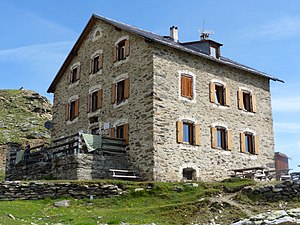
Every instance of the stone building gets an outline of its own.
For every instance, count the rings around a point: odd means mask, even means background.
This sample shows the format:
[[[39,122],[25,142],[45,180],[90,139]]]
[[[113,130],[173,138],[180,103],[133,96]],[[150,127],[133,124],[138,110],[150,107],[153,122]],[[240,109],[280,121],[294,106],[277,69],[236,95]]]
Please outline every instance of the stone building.
[[[52,139],[80,132],[96,134],[126,139],[127,146],[126,151],[129,168],[138,172],[144,179],[162,181],[174,181],[187,179],[208,180],[221,179],[229,175],[231,169],[244,167],[259,166],[274,168],[274,141],[270,89],[270,80],[282,81],[265,73],[240,64],[222,56],[220,43],[210,40],[207,34],[203,34],[200,41],[181,43],[178,39],[178,27],[170,27],[170,36],[160,36],[123,23],[100,16],[93,15],[84,29],[47,91],[54,94]]]

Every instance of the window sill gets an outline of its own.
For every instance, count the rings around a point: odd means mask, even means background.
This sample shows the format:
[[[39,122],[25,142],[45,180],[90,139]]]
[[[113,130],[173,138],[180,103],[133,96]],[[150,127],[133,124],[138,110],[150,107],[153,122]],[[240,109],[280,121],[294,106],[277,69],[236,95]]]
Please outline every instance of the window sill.
[[[253,112],[244,110],[244,109],[239,110],[241,111],[241,113],[254,116],[256,114]]]
[[[114,103],[113,106],[114,109],[121,107],[126,104],[128,103],[128,99],[125,99],[125,100],[119,103]]]
[[[194,150],[198,147],[200,146],[190,144],[188,143],[180,143],[180,147],[181,149],[185,149],[189,150],[187,149],[192,150],[190,149]]]
[[[114,65],[115,67],[127,62],[129,60],[129,56],[126,57],[126,58],[119,61],[114,62]]]
[[[95,77],[95,76],[103,74],[102,73],[102,69],[101,69],[95,73],[90,73],[89,76],[90,74],[89,78]]]
[[[75,118],[75,119],[71,121],[72,120],[69,120],[65,123],[68,125],[78,122],[78,117]]]
[[[214,108],[224,109],[224,110],[229,108],[229,106],[218,104],[220,103],[212,103]]]
[[[72,83],[71,82],[68,86],[69,89],[73,87],[78,85],[79,84],[79,80],[75,81],[77,82]]]
[[[180,95],[179,98],[180,100],[192,103],[196,103],[196,99],[195,98],[191,98],[185,97]]]
[[[98,110],[91,112],[88,113],[88,118],[96,116],[101,114],[101,109],[98,109]]]

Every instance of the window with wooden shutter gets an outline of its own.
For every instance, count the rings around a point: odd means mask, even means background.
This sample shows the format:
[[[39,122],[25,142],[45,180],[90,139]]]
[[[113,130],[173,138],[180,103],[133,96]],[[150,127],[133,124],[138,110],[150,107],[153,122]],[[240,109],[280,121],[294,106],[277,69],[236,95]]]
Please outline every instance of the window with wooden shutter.
[[[125,43],[125,57],[129,56],[130,51],[129,40],[126,40]]]
[[[228,129],[227,132],[227,150],[232,150],[233,148],[232,132],[232,131],[233,130]]]
[[[111,103],[114,104],[116,100],[116,84],[114,83],[112,83],[111,94]]]
[[[177,133],[176,131],[177,135],[177,141],[178,143],[182,143],[183,141],[183,122],[181,121],[177,121],[176,125]]]
[[[124,99],[128,99],[129,98],[130,88],[130,82],[129,78],[128,78],[124,80]]]
[[[115,138],[115,128],[111,128],[110,132],[110,136],[113,138]]]
[[[211,127],[211,142],[212,148],[217,148],[217,128],[213,127]]]
[[[210,101],[213,103],[215,103],[215,83],[213,82],[211,82],[209,86],[210,88]]]
[[[255,93],[254,95],[253,92],[251,96],[252,100],[252,112],[256,113],[257,111],[257,106]]]
[[[95,112],[98,108],[98,100],[99,102],[98,97],[98,91],[94,91],[91,95],[91,108],[92,112]]]
[[[193,78],[191,76],[185,75],[181,75],[181,96],[184,97],[191,99],[193,98]]]
[[[75,117],[78,117],[79,113],[79,99],[75,100]]]
[[[246,133],[242,132],[240,134],[240,148],[241,152],[245,153],[246,152],[245,147],[245,134]]]
[[[103,90],[101,89],[99,90],[98,91],[98,102],[97,107],[98,105],[97,109],[101,109],[102,107],[102,102]]]
[[[128,124],[124,124],[124,134],[125,144],[128,145],[129,143],[129,125]]]
[[[194,144],[198,146],[200,145],[200,126],[199,124],[195,124],[194,127]]]
[[[254,146],[255,144],[254,154],[258,155],[259,153],[259,138],[256,134],[254,137]]]
[[[227,86],[226,85],[225,92],[225,104],[226,106],[230,106],[230,88]]]
[[[69,103],[66,103],[65,110],[65,119],[66,121],[69,120]]]
[[[91,96],[92,95],[88,94],[87,99],[87,110],[88,114],[90,111],[91,105],[90,107],[91,100]]]
[[[117,60],[117,46],[114,46],[113,49],[113,62],[116,62]]]

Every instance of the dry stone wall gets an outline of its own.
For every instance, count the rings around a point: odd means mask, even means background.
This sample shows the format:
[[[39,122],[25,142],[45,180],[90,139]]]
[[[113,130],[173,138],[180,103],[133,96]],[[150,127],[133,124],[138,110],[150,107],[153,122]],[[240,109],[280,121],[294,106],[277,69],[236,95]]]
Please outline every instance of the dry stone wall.
[[[98,183],[88,184],[70,183],[68,182],[64,183],[42,182],[37,181],[31,182],[11,181],[9,182],[8,181],[0,183],[0,200],[34,200],[48,198],[72,197],[77,199],[88,198],[91,196],[94,198],[102,198],[116,196],[123,191],[116,186],[109,184]]]
[[[5,145],[0,145],[0,171],[3,170],[1,171],[5,171],[6,160],[7,146]]]
[[[274,145],[270,90],[268,79],[232,68],[195,56],[173,49],[160,46],[156,46],[154,53],[154,91],[155,95],[154,102],[154,159],[155,163],[154,172],[154,179],[163,181],[170,180],[181,180],[183,177],[182,172],[184,168],[191,168],[195,170],[197,179],[206,181],[214,179],[219,180],[228,176],[232,169],[256,166],[264,166],[268,168],[274,168]],[[200,146],[194,146],[186,144],[178,144],[176,140],[176,122],[185,119],[195,122],[200,125]],[[219,125],[232,130],[233,149],[230,151],[219,149],[212,149],[211,144],[211,126]],[[209,85],[212,80],[216,80],[224,83],[230,90],[230,107],[222,106],[210,102],[209,89]],[[260,151],[258,155],[254,155],[240,152],[240,132],[245,130],[252,130],[260,138]],[[238,109],[237,100],[237,92],[240,87],[246,88],[252,91],[256,94],[257,102],[257,113],[250,113]],[[194,76],[195,94],[195,99],[191,101],[180,98],[180,73],[186,73]]]

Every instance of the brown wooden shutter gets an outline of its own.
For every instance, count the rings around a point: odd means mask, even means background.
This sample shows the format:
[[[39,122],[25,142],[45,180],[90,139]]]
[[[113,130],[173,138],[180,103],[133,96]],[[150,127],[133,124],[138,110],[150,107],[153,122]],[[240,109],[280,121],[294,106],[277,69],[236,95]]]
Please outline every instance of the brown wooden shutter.
[[[254,150],[256,155],[260,154],[259,153],[259,138],[256,134],[254,137],[254,145],[255,149]]]
[[[115,128],[111,128],[110,135],[112,138],[115,138]]]
[[[93,72],[94,63],[94,59],[91,59],[90,62],[90,74],[94,73]]]
[[[65,119],[66,121],[69,120],[69,103],[66,103],[65,110]]]
[[[72,75],[73,71],[71,69],[69,72],[69,82],[67,83],[71,84],[72,80]]]
[[[129,40],[126,40],[125,43],[125,55],[126,57],[129,56],[130,48],[129,44]]]
[[[102,100],[103,90],[101,89],[99,90],[98,91],[98,104],[97,102],[98,109],[101,109],[102,107]]]
[[[253,92],[251,97],[252,99],[252,112],[257,112],[257,105],[255,93],[254,95]]]
[[[129,98],[130,88],[130,82],[129,78],[128,78],[124,80],[124,99],[128,99]]]
[[[102,52],[99,56],[99,69],[102,69],[103,67],[103,54]]]
[[[241,152],[245,152],[246,151],[245,148],[245,134],[246,133],[242,132],[240,134],[240,148]]]
[[[212,82],[210,84],[210,91],[209,89],[210,93],[210,101],[214,103],[215,103],[216,99],[215,101],[215,84],[216,83]]]
[[[217,128],[213,127],[211,127],[211,140],[212,148],[217,148]]]
[[[79,99],[75,100],[75,117],[78,117],[79,113]]]
[[[240,89],[237,93],[238,97],[238,109],[244,109],[243,102],[243,93]]]
[[[117,46],[114,46],[113,49],[113,62],[116,62],[117,60]]]
[[[114,104],[116,100],[116,84],[114,83],[112,83],[112,85],[111,92],[112,90],[111,97],[111,103]]]
[[[186,88],[186,83],[185,76],[181,76],[181,96],[186,96],[186,90],[185,92]]]
[[[90,112],[90,107],[91,109],[90,105],[91,101],[91,96],[92,95],[88,94],[87,99],[87,112]]]
[[[232,137],[232,130],[227,130],[227,150],[232,150],[233,146]]]
[[[124,124],[124,134],[125,144],[128,145],[129,143],[129,125],[128,124]]]
[[[188,88],[187,92],[187,96],[191,98],[193,97],[193,81],[192,77],[187,77],[187,81],[188,83],[187,88]]]
[[[76,81],[80,79],[81,67],[81,66],[80,64],[77,68]]]
[[[183,141],[183,122],[181,121],[177,121],[176,128],[177,126],[177,141],[178,143],[182,143]]]
[[[225,104],[226,106],[230,106],[230,88],[227,86],[226,85],[225,92]]]
[[[200,145],[200,125],[199,124],[195,124],[194,127],[194,136],[195,134],[194,139],[194,144],[198,146]]]

